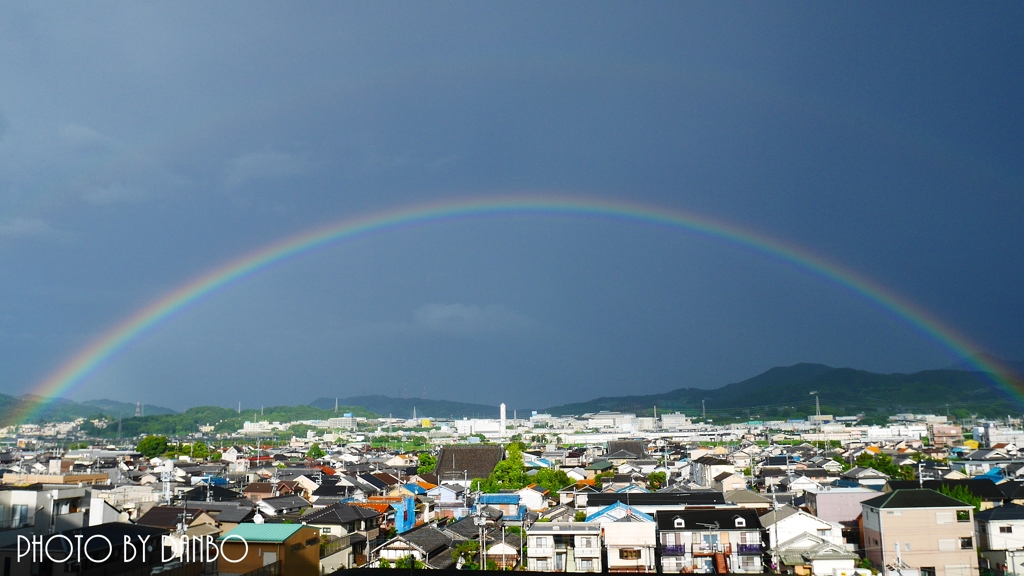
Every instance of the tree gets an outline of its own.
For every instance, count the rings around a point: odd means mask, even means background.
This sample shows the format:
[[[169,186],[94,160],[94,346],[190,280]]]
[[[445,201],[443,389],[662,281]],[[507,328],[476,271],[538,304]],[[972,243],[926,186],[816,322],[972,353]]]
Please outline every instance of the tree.
[[[385,558],[380,558],[379,567],[380,568],[384,569],[388,569],[392,568],[392,566],[390,562]]]
[[[457,545],[455,549],[451,551],[451,556],[457,567],[467,570],[476,570],[479,566],[474,560],[477,556],[479,548],[479,542],[475,540],[467,540]]]
[[[323,458],[327,453],[320,447],[318,443],[313,443],[311,447],[306,454],[307,458],[316,459]]]
[[[574,522],[585,522],[587,517],[587,515],[585,511],[577,511],[574,516]]]
[[[951,486],[947,484],[942,484],[939,488],[938,492],[970,505],[974,507],[976,512],[980,511],[981,497],[972,493],[967,486],[961,484]]]
[[[428,452],[422,452],[418,456],[419,465],[416,472],[420,475],[430,473],[435,469],[437,462],[437,458]]]
[[[422,569],[426,567],[424,563],[416,559],[412,555],[408,555],[396,560],[394,566],[397,569]]]
[[[153,458],[162,455],[167,451],[168,445],[166,436],[151,436],[144,437],[140,442],[135,449],[147,458]]]
[[[205,459],[209,457],[209,448],[203,441],[199,441],[194,442],[189,451],[190,456],[196,459]]]
[[[665,472],[652,472],[647,478],[648,484],[651,489],[656,490],[663,488],[666,484],[667,480],[667,476]]]

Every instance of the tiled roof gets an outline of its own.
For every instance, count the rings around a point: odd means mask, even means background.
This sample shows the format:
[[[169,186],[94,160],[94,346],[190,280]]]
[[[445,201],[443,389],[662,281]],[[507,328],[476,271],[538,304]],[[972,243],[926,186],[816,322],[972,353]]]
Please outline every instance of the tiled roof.
[[[301,520],[305,523],[347,523],[355,521],[375,518],[380,516],[380,513],[367,507],[356,506],[345,503],[337,503],[322,509],[302,515]]]
[[[1016,505],[1006,505],[995,507],[985,511],[977,512],[974,516],[976,520],[983,522],[1005,520],[1024,520],[1024,506]]]
[[[970,508],[970,505],[930,489],[900,489],[862,502],[861,504],[881,509],[922,508]]]
[[[485,478],[490,475],[496,465],[504,459],[504,447],[497,445],[471,446],[447,445],[442,448],[435,471],[439,478],[450,478],[456,476],[462,476],[463,471],[467,472],[469,478]]]
[[[675,519],[680,517],[684,520],[686,529],[690,529],[704,525],[718,525],[721,530],[751,530],[760,529],[762,526],[759,518],[754,510],[742,508],[720,508],[718,509],[694,509],[659,511],[655,515],[659,530],[679,530],[675,525]],[[744,520],[745,527],[736,527],[736,519]]]

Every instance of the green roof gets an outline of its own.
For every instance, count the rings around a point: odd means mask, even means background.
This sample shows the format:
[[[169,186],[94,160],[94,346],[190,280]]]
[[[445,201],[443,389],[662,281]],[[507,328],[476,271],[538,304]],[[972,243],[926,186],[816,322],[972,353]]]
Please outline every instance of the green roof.
[[[265,542],[278,543],[283,542],[289,538],[305,526],[301,524],[265,524],[243,523],[217,539],[222,541],[229,537],[236,537],[231,540],[238,541],[238,536],[250,543],[255,542]]]

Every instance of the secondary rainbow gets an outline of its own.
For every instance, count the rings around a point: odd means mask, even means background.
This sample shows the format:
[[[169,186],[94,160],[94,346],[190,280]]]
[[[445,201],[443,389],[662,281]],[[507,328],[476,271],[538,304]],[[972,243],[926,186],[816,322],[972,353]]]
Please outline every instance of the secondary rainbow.
[[[746,229],[691,213],[632,203],[566,197],[516,196],[497,198],[467,199],[416,205],[350,219],[311,230],[268,245],[216,268],[178,287],[119,323],[78,353],[39,383],[30,393],[43,399],[25,403],[9,420],[15,422],[30,420],[51,400],[66,394],[126,346],[174,315],[215,292],[284,260],[302,255],[331,244],[373,233],[409,226],[463,218],[537,214],[618,219],[680,229],[726,241],[795,265],[844,288],[890,311],[945,347],[969,359],[980,370],[990,375],[1001,388],[1021,399],[1021,393],[1004,368],[978,357],[978,347],[926,311],[865,277],[820,257],[801,247]]]

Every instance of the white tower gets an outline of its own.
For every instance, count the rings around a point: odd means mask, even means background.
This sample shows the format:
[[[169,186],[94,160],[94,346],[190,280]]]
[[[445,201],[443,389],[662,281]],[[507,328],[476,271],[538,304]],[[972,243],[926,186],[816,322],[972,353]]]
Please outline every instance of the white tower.
[[[506,428],[506,406],[503,402],[500,405],[500,413],[499,438],[505,438]]]

